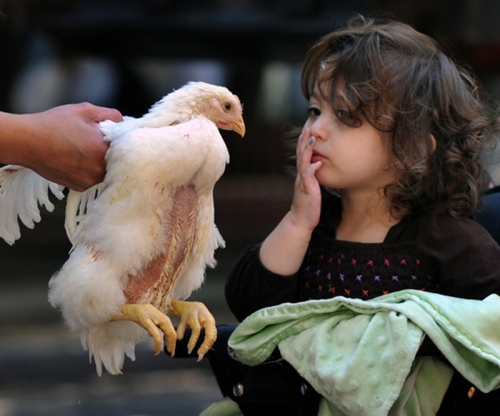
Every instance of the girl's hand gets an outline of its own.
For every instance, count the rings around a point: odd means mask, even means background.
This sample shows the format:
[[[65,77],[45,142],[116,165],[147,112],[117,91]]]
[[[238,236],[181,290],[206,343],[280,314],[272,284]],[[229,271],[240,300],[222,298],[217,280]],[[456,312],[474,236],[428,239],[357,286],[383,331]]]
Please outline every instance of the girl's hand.
[[[321,206],[321,195],[320,186],[315,175],[316,171],[321,167],[321,161],[311,163],[312,154],[315,142],[315,138],[310,133],[309,129],[305,129],[299,138],[296,149],[297,163],[297,173],[294,194],[291,209],[292,220],[298,225],[311,230],[318,224],[320,216]]]

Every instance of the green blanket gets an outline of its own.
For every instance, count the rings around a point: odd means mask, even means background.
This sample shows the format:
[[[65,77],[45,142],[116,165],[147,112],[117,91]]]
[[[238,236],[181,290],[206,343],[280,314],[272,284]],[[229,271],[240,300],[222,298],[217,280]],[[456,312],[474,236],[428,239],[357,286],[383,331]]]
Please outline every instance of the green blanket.
[[[492,295],[482,301],[461,299],[415,290],[405,290],[367,301],[337,297],[331,299],[281,305],[257,311],[239,325],[228,341],[237,358],[248,365],[256,365],[264,361],[278,345],[282,355],[325,399],[320,408],[320,414],[337,416],[434,415],[451,380],[453,370],[439,361],[428,357],[414,357],[425,335],[431,338],[453,367],[481,391],[488,392],[500,386],[500,296]],[[224,414],[209,408],[206,415]]]

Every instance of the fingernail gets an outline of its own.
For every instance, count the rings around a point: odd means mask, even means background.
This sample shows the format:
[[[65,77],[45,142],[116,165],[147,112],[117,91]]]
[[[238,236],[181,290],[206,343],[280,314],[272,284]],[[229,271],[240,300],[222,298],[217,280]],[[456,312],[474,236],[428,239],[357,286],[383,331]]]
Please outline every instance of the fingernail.
[[[308,144],[309,146],[313,144],[315,140],[315,137],[313,136],[311,136],[308,142]]]

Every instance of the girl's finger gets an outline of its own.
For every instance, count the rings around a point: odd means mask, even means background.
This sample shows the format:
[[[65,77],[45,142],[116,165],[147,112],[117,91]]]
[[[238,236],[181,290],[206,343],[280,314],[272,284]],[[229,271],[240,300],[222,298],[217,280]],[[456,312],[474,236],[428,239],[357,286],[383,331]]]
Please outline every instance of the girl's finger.
[[[301,144],[301,149],[298,149],[297,156],[297,168],[299,171],[303,171],[307,169],[311,164],[312,151],[314,146],[315,140],[314,136],[310,136],[305,138]]]
[[[310,129],[305,129],[300,136],[297,145],[297,149],[296,147],[297,154],[303,152],[308,146],[312,145],[311,140],[313,138],[310,133]]]

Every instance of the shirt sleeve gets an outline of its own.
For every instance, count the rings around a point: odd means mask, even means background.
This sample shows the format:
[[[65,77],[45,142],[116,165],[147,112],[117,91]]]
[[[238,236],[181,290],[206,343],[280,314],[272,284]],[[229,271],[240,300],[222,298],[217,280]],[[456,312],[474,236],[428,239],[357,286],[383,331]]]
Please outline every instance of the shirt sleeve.
[[[259,258],[260,244],[249,246],[244,250],[236,264],[229,273],[225,287],[225,294],[228,305],[237,319],[241,321],[254,312],[265,307],[278,305],[282,303],[295,301],[297,289],[297,275],[284,276],[273,273],[263,266]]]
[[[495,241],[500,245],[500,186],[496,186],[488,191],[475,214],[475,220],[485,228],[492,236]]]
[[[434,271],[438,274],[442,287],[442,293],[460,298],[483,299],[493,293],[500,294],[500,247],[484,228],[471,219],[466,218],[458,219],[453,217],[445,210],[441,210],[436,213],[427,217],[422,220],[417,241],[422,254],[430,263]]]

